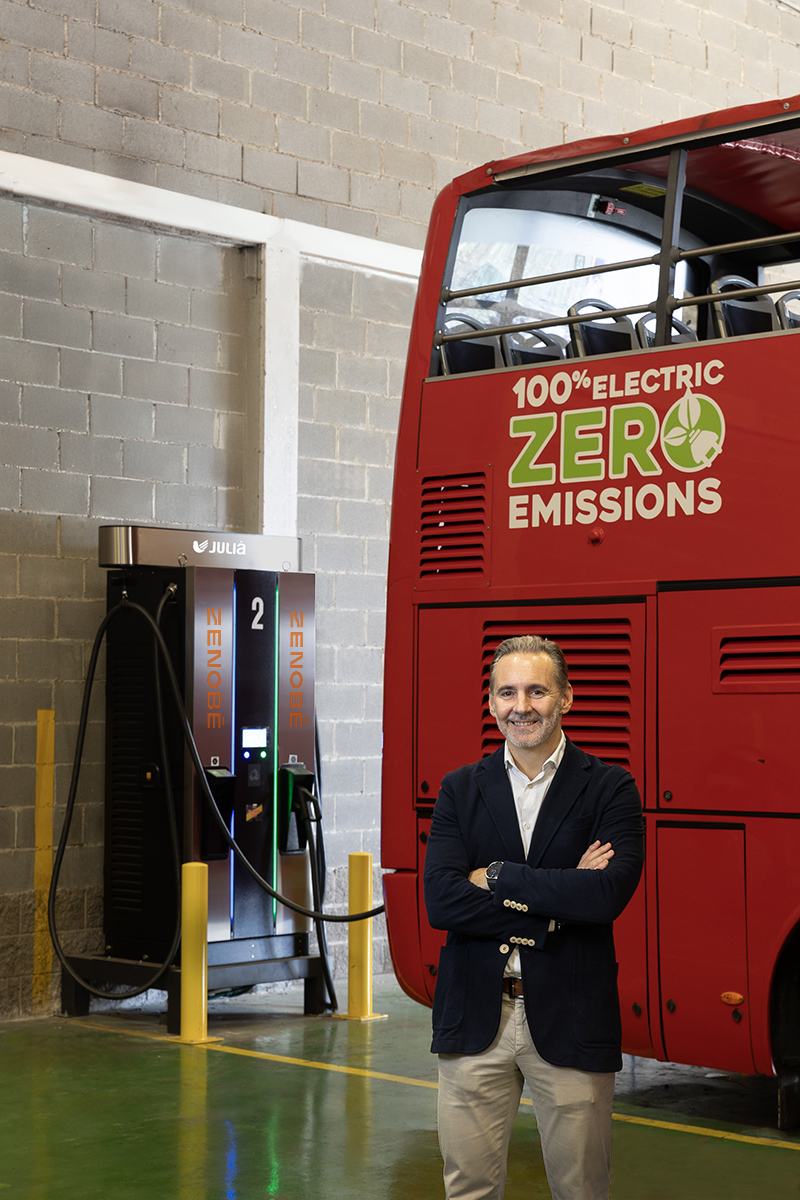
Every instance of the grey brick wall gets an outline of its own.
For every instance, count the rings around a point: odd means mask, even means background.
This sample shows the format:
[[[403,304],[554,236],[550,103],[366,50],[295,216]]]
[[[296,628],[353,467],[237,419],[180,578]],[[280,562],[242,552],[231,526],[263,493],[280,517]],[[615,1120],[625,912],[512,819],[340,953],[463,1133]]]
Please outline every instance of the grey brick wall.
[[[0,201],[4,270],[0,276],[0,378],[5,399],[3,435],[0,442],[5,508],[127,521],[237,528],[254,519],[254,498],[245,495],[243,476],[249,392],[244,383],[248,351],[249,291],[240,250],[114,225],[9,199]]]
[[[260,303],[253,300],[239,249],[117,226],[82,216],[8,200],[0,201],[0,240],[5,270],[0,275],[0,757],[0,1016],[30,1012],[33,932],[34,795],[37,709],[56,710],[56,835],[62,824],[88,652],[104,610],[105,573],[97,565],[97,527],[102,523],[159,523],[230,529],[254,528],[256,507],[244,484],[258,453],[252,435],[246,343],[250,320],[257,321]],[[63,870],[58,919],[68,951],[100,947],[102,864],[102,682],[96,691],[71,842]]]
[[[434,192],[456,174],[483,161],[587,134],[629,129],[702,111],[800,91],[800,12],[775,0],[665,0],[657,6],[645,0],[540,0],[441,0],[338,0],[324,4],[289,0],[72,0],[63,16],[50,0],[0,0],[3,58],[0,79],[1,147],[307,222],[419,246]]]
[[[317,573],[317,700],[323,761],[324,822],[329,861],[330,911],[346,911],[348,854],[355,851],[371,851],[377,875],[380,859],[380,783],[385,586],[392,467],[405,351],[415,289],[405,280],[306,262],[301,281],[301,391],[299,521],[305,566]],[[345,972],[347,933],[343,926],[331,926],[328,935],[338,973]],[[376,921],[373,937],[376,970],[391,969],[383,920]]]

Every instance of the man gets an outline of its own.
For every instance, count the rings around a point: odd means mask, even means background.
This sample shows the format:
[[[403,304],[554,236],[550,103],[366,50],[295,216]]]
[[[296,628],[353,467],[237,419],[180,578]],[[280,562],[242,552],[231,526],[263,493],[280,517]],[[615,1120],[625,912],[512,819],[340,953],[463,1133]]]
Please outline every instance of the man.
[[[582,752],[563,736],[561,721],[574,699],[563,655],[556,642],[526,635],[504,641],[494,655],[489,686],[489,708],[506,740],[492,756],[446,775],[436,804],[426,855],[425,896],[430,925],[449,932],[441,952],[433,1012],[433,1052],[439,1053],[439,1132],[447,1200],[501,1200],[505,1187],[508,1145],[524,1082],[531,1088],[548,1181],[554,1200],[606,1200],[609,1186],[611,1111],[615,1072],[622,1067],[620,1018],[612,924],[633,895],[641,874],[643,854],[641,802],[629,773]]]

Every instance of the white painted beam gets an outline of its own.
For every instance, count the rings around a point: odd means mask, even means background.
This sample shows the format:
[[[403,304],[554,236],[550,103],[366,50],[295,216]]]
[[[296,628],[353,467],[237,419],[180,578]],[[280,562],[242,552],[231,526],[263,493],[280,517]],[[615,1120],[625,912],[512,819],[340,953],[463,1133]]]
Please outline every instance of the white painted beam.
[[[260,357],[262,365],[263,436],[258,479],[261,492],[257,508],[263,519],[263,531],[274,535],[297,536],[300,270],[302,258],[345,264],[358,269],[417,279],[421,268],[421,252],[399,245],[272,216],[147,185],[5,151],[0,151],[0,193],[91,215],[227,242],[233,245],[257,247],[260,255],[263,302]]]
[[[264,531],[276,535],[297,536],[298,457],[299,451],[299,320],[301,256],[296,250],[268,243],[261,250],[264,306],[263,352],[264,356],[263,392],[264,434],[261,479],[261,502]]]
[[[417,278],[421,264],[421,251],[328,228],[280,218],[160,188],[5,151],[0,151],[0,193],[61,206],[74,210],[161,227],[181,233],[191,233],[227,241],[236,245],[256,245],[268,243],[294,250],[304,256],[351,264],[362,268]]]

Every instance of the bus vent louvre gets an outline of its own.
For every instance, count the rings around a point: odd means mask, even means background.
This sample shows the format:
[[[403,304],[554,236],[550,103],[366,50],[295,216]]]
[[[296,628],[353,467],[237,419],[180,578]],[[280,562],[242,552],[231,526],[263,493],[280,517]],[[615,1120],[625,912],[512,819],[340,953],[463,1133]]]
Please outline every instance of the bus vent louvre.
[[[486,474],[477,472],[457,475],[422,478],[420,529],[420,577],[463,575],[484,575],[486,563]]]
[[[580,619],[561,618],[540,623],[516,621],[513,626],[498,622],[485,622],[483,628],[483,684],[482,751],[486,756],[502,745],[503,739],[488,706],[488,685],[491,662],[498,645],[509,636],[536,634],[557,641],[564,653],[575,695],[573,707],[563,720],[564,730],[573,742],[587,753],[597,756],[607,763],[620,765],[631,771],[632,759],[631,733],[633,652],[631,622],[626,618],[596,618]]]
[[[718,693],[732,692],[737,693],[800,692],[800,625],[774,626],[733,627],[714,629],[716,654],[713,668],[712,689]]]

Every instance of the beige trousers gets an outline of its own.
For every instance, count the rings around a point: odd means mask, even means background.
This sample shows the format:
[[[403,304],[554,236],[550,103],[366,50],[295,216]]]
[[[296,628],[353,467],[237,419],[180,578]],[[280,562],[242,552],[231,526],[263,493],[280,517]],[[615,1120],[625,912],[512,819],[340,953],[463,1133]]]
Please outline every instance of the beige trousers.
[[[614,1073],[591,1073],[549,1065],[538,1055],[529,1032],[523,999],[504,997],[500,1027],[496,1039],[487,1050],[477,1055],[439,1055],[439,1138],[444,1164],[446,1200],[502,1200],[506,1181],[508,1148],[524,1082],[530,1086],[540,1137],[545,1168],[553,1200],[607,1200],[610,1175],[611,1112],[615,1078]]]

